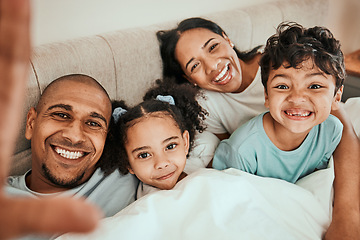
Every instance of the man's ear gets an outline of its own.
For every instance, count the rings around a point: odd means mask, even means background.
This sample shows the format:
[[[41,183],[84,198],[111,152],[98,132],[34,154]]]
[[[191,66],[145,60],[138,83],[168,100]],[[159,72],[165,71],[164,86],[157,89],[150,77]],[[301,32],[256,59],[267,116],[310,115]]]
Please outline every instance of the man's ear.
[[[222,31],[222,35],[225,40],[229,43],[232,48],[234,47],[234,45],[227,35],[223,32]]]
[[[34,107],[33,107],[28,111],[27,115],[26,126],[25,135],[26,139],[31,140],[35,126],[35,121],[37,117],[37,113]]]
[[[185,145],[185,152],[187,156],[189,152],[190,142],[190,138],[189,133],[186,129],[182,135]]]
[[[267,108],[269,108],[269,102],[267,92],[265,88],[264,89],[264,93],[265,99],[264,106]]]
[[[344,86],[341,86],[337,91],[333,99],[332,106],[331,105],[331,110],[338,110],[339,108],[339,104],[340,104],[343,92],[343,90]]]

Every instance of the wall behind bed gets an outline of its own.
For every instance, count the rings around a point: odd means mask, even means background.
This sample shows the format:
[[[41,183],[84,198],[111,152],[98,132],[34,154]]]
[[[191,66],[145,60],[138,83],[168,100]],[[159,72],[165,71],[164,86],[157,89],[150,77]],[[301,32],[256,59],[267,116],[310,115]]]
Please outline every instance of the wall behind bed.
[[[132,0],[134,1],[123,0],[32,0],[33,6],[33,27],[32,36],[34,45],[38,45],[51,42],[55,42],[122,29],[146,26],[172,20],[177,20],[198,15],[205,15],[214,12],[232,9],[270,2],[274,0],[196,0]],[[344,52],[348,53],[360,48],[360,13],[360,0],[330,0],[330,9],[329,19],[326,24],[342,42]],[[297,1],[302,2],[305,0],[298,0]]]

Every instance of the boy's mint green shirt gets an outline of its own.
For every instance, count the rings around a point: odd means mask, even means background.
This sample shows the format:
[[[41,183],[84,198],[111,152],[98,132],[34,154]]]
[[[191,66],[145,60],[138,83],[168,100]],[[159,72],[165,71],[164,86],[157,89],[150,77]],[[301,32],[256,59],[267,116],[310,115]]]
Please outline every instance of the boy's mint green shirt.
[[[331,115],[322,123],[312,128],[303,142],[297,149],[290,151],[283,151],[277,148],[271,141],[265,132],[263,125],[263,117],[265,113],[263,113],[249,121],[240,127],[232,134],[230,138],[222,141],[216,150],[213,160],[213,168],[220,170],[231,168],[235,168],[257,175],[265,177],[270,177],[282,179],[293,183],[317,169],[322,169],[326,168],[329,160],[341,139],[343,126],[339,119]]]

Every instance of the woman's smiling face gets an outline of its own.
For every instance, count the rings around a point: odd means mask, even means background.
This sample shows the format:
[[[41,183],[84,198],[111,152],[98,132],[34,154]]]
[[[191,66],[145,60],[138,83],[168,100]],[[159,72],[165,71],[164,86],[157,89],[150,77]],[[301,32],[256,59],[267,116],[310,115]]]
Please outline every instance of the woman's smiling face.
[[[184,75],[191,83],[196,84],[201,88],[218,92],[238,92],[242,84],[241,69],[239,59],[229,38],[224,34],[221,36],[207,29],[201,28],[195,28],[182,33],[176,46],[175,53],[175,57],[179,63],[184,73]]]

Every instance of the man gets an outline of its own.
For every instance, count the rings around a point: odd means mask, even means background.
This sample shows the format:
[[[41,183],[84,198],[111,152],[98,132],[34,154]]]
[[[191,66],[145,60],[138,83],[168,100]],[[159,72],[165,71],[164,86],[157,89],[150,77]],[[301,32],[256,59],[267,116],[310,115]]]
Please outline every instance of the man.
[[[0,239],[4,239],[34,233],[49,234],[72,231],[77,232],[86,232],[94,229],[103,214],[92,203],[103,209],[106,216],[112,215],[132,201],[135,191],[136,181],[131,176],[121,177],[117,171],[110,174],[111,170],[107,169],[108,176],[104,178],[99,160],[103,150],[111,113],[110,102],[106,93],[97,82],[87,76],[71,76],[57,81],[45,91],[36,109],[30,109],[26,135],[32,142],[34,153],[32,157],[33,163],[33,169],[24,178],[10,178],[14,187],[0,185]],[[3,116],[0,120],[0,180],[4,183],[8,173],[11,156],[14,150],[24,97],[30,53],[29,30],[29,18],[30,8],[28,0],[0,0],[0,108]],[[69,89],[70,85],[78,90],[76,97],[81,95],[88,91],[94,95],[86,95],[89,99],[81,98],[74,100],[62,90]],[[92,100],[95,95],[99,95],[96,99],[105,104],[97,109],[85,103]],[[33,198],[9,197],[4,194],[4,190],[12,194],[33,196]],[[49,195],[57,191],[56,198],[44,198],[35,196]],[[45,111],[55,110],[56,106],[58,111],[49,116],[44,115]],[[70,116],[74,118],[72,123],[66,122]],[[79,89],[86,84],[90,88]],[[17,186],[22,183],[25,190]],[[95,187],[86,191],[89,185]],[[56,94],[58,90],[65,94]],[[63,102],[55,102],[60,98]],[[79,110],[83,106],[86,110]],[[75,103],[79,99],[80,104]]]
[[[22,176],[9,177],[8,182],[9,186],[5,187],[5,192],[11,195],[37,197],[56,195],[57,196],[68,196],[85,197],[88,201],[92,202],[101,209],[106,217],[112,216],[130,203],[134,201],[134,197],[137,181],[133,176],[129,175],[122,176],[116,169],[115,165],[103,160],[99,161],[103,151],[111,117],[111,102],[107,93],[97,81],[89,76],[78,74],[74,74],[61,77],[52,82],[44,91],[36,107],[28,111],[25,135],[31,141],[32,157],[32,168]]]

